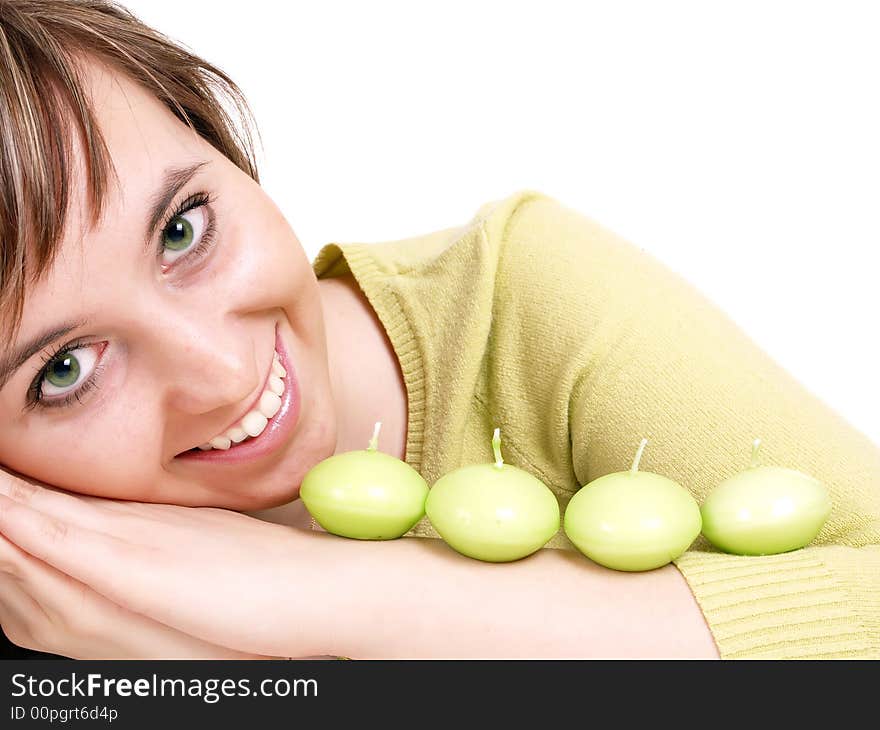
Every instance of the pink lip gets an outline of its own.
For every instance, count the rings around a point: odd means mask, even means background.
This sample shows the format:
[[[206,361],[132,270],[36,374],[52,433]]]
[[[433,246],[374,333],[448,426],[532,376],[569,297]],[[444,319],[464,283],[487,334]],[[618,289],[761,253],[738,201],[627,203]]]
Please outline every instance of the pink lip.
[[[286,372],[285,381],[285,388],[280,409],[269,421],[264,431],[257,438],[249,438],[225,451],[214,449],[207,451],[196,450],[183,452],[175,458],[214,464],[233,464],[251,461],[271,453],[284,443],[297,423],[300,406],[300,394],[296,374],[277,327],[275,349],[278,353],[282,365]]]

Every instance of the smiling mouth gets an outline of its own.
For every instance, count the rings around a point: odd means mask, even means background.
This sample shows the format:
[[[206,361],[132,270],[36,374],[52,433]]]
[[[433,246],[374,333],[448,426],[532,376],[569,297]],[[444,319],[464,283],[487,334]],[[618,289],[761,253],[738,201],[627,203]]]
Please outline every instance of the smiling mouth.
[[[282,399],[287,385],[285,381],[287,374],[281,363],[277,349],[274,353],[272,367],[262,393],[258,400],[247,414],[232,426],[205,443],[189,451],[229,450],[244,442],[257,438],[263,433],[270,421],[278,412],[282,405]]]

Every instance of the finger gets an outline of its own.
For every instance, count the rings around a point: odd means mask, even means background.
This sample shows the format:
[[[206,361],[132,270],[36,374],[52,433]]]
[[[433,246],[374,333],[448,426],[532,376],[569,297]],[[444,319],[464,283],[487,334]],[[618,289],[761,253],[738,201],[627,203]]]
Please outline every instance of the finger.
[[[107,566],[107,556],[119,553],[122,547],[128,548],[127,557],[134,558],[138,551],[115,537],[80,526],[41,512],[29,504],[16,501],[4,495],[0,495],[0,533],[25,552],[74,577],[89,583],[88,578],[101,573]]]
[[[140,529],[154,530],[156,521],[166,527],[180,525],[190,529],[192,521],[185,508],[175,505],[145,503],[74,494],[35,481],[17,474],[11,474],[0,469],[0,493],[22,504],[26,504],[47,515],[84,527],[120,537],[131,537]],[[200,518],[212,521],[222,521],[227,510],[209,507],[197,507]]]
[[[41,632],[30,631],[28,635],[37,636],[45,646],[51,644],[53,653],[74,657],[68,642],[67,649],[60,649],[61,644],[53,643],[47,631],[52,629],[56,635],[60,632],[72,633],[68,629],[75,629],[74,633],[81,632],[79,621],[83,614],[84,597],[91,589],[35,556],[29,554],[0,533],[0,560],[9,566],[8,574],[15,579],[12,586],[8,580],[4,583],[20,610],[21,621],[28,626],[43,626]],[[21,610],[22,605],[27,607],[27,614]]]
[[[80,525],[95,528],[101,523],[101,514],[94,504],[89,504],[81,498],[45,485],[8,473],[0,475],[0,494],[18,503],[28,505],[41,512]]]
[[[121,607],[150,617],[180,630],[187,628],[174,625],[174,614],[169,602],[162,599],[169,589],[163,572],[156,569],[156,550],[127,542],[117,537],[78,526],[41,513],[29,506],[0,495],[0,532],[29,554],[90,587]],[[123,564],[126,573],[121,574],[114,568]]]
[[[46,515],[65,522],[118,537],[132,538],[141,530],[154,531],[156,521],[165,526],[172,522],[184,523],[182,516],[175,520],[173,510],[178,508],[165,505],[155,505],[74,494],[21,477],[0,472],[0,496],[4,495],[21,504],[27,505]],[[160,509],[165,507],[169,512]]]
[[[169,594],[180,595],[191,593],[190,599],[197,599],[191,585],[177,583],[167,572],[169,557],[158,547],[149,547],[131,543],[109,535],[66,523],[0,494],[0,531],[27,553],[55,568],[126,611],[138,614],[192,638],[195,647],[222,645],[215,628],[189,600],[189,610],[180,610],[180,600],[169,600]],[[228,655],[239,654],[231,650],[224,650]]]
[[[0,570],[8,574],[18,574],[19,569],[24,552],[5,537],[4,535],[0,534]]]
[[[45,642],[45,638],[34,631],[35,621],[40,618],[39,613],[41,609],[22,587],[19,581],[5,574],[0,577],[0,624],[7,639],[14,644],[22,648],[43,652],[57,653]]]
[[[150,522],[157,522],[167,526],[179,525],[191,530],[193,522],[193,515],[198,515],[199,520],[205,522],[214,522],[228,524],[230,510],[215,507],[203,506],[184,506],[173,504],[130,501],[88,496],[80,496],[85,503],[101,510],[131,517],[133,523],[135,519],[142,521],[146,525]],[[243,519],[254,519],[242,514]]]
[[[0,602],[4,602],[3,615],[18,640],[13,642],[20,646],[71,658],[105,658],[97,648],[107,646],[107,641],[95,641],[102,631],[109,628],[107,619],[113,614],[105,610],[99,618],[87,598],[110,602],[80,582],[23,551],[0,535],[0,547],[4,544],[16,553],[16,576],[0,580]]]
[[[187,635],[150,618],[125,609],[71,577],[27,554],[23,554],[30,568],[27,582],[20,582],[0,571],[0,619],[9,640],[22,647],[78,659],[145,658],[200,658],[255,659],[274,658],[242,652]]]
[[[228,527],[233,519],[239,522],[238,527],[245,527],[265,533],[271,524],[256,517],[235,510],[210,506],[183,506],[175,504],[156,502],[144,502],[110,499],[101,497],[79,496],[85,503],[123,515],[150,521],[147,525],[158,522],[167,527],[182,526],[188,531],[192,529],[195,520],[202,524],[216,524]],[[290,530],[286,527],[271,525],[277,529]]]
[[[146,616],[128,610],[114,603],[88,586],[44,563],[39,563],[41,569],[35,572],[27,587],[27,597],[31,598],[45,620],[39,624],[31,624],[30,634],[37,638],[33,640],[51,648],[51,653],[82,659],[171,658],[195,658],[260,659],[259,655],[245,654],[233,649],[213,644],[185,634]],[[19,588],[18,593],[24,593],[24,588]],[[30,616],[35,618],[36,610]]]

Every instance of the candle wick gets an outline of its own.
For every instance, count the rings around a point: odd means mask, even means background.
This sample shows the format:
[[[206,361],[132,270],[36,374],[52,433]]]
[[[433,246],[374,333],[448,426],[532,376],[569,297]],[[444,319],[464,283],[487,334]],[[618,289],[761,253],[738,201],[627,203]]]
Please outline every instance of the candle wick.
[[[375,423],[373,434],[367,448],[368,451],[373,451],[377,450],[378,444],[378,437],[381,426],[381,420]]]
[[[503,465],[503,461],[500,448],[500,427],[494,430],[492,443],[495,460],[495,467],[500,469]]]
[[[758,452],[761,442],[760,438],[756,438],[753,442],[752,452],[751,459],[751,463],[750,467],[755,468],[759,466]]]
[[[643,438],[641,442],[631,468],[631,474],[635,475],[638,470],[639,463],[644,449],[647,443],[647,439]]]

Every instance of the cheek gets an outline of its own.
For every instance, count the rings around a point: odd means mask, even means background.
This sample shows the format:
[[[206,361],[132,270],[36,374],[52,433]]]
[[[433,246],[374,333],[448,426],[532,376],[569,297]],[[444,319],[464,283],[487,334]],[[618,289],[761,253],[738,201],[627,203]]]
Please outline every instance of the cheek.
[[[0,461],[8,467],[47,484],[77,493],[121,499],[147,501],[157,482],[157,460],[154,449],[144,437],[142,426],[119,407],[95,409],[86,417],[58,420],[54,424],[47,419],[34,423],[15,436],[14,450],[5,441],[0,447]]]

